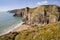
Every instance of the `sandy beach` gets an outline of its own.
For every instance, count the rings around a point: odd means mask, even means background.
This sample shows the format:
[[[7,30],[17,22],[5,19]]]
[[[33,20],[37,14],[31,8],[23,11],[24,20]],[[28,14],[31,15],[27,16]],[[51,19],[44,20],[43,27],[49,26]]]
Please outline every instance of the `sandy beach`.
[[[11,29],[6,32],[1,34],[2,35],[4,35],[10,32],[19,32],[24,30],[31,29],[31,26],[30,26],[26,24],[23,23],[25,22],[22,22],[20,23],[15,26],[13,26],[15,27]]]
[[[23,24],[21,25],[12,31],[13,32],[18,32],[29,29],[32,27],[26,24]]]

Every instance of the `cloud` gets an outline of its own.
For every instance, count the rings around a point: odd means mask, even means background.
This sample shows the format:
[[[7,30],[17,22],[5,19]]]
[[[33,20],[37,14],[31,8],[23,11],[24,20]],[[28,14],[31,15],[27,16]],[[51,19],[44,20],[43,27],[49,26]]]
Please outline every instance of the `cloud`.
[[[48,3],[48,1],[46,0],[44,1],[38,2],[35,4],[40,5],[47,5]]]

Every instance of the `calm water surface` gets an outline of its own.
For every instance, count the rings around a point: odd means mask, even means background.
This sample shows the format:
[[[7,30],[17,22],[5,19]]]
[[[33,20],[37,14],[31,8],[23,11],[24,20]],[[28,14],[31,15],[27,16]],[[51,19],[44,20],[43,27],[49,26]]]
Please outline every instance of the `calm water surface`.
[[[14,26],[22,21],[22,18],[20,17],[16,17],[12,16],[14,15],[14,13],[4,12],[0,12],[0,34],[5,32],[9,30],[14,27]]]

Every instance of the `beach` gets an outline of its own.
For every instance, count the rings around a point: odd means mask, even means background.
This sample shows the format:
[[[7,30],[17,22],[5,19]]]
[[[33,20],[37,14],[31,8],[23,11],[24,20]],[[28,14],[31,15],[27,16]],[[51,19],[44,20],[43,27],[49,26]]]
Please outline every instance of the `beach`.
[[[1,17],[0,22],[0,35],[3,35],[10,32],[14,29],[21,25],[22,23],[22,17],[14,17],[13,14],[15,13],[4,12],[0,12],[0,19]]]
[[[15,25],[12,25],[12,26],[5,30],[4,29],[4,33],[3,31],[0,35],[4,35],[10,32],[12,32],[21,26],[24,22],[21,22]]]
[[[10,30],[6,31],[0,35],[4,35],[7,34],[11,32],[19,32],[24,30],[31,29],[31,26],[26,24],[23,23],[25,22],[20,22],[22,23],[18,23],[16,26],[15,24],[13,28],[10,28]],[[8,29],[9,29],[9,28],[8,27]]]
[[[13,30],[12,32],[18,32],[29,29],[32,27],[26,24],[23,24]]]

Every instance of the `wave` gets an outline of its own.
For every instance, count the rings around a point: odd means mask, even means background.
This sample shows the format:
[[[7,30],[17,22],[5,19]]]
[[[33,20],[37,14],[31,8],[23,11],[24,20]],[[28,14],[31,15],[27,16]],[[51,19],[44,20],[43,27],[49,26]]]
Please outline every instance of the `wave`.
[[[13,25],[10,27],[6,29],[2,32],[1,31],[0,35],[3,35],[13,31],[15,29],[21,26],[24,22],[20,21],[22,22],[20,22],[17,24]]]

